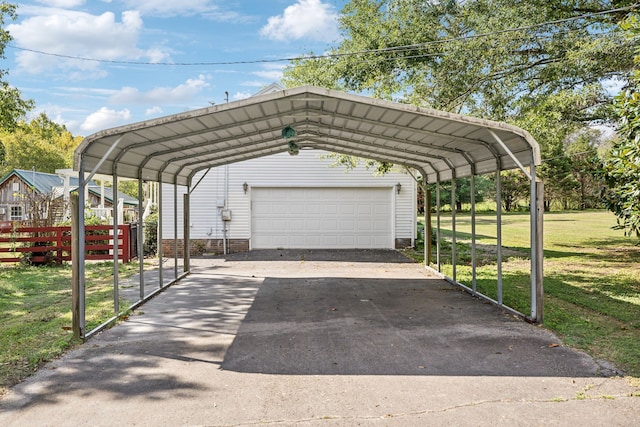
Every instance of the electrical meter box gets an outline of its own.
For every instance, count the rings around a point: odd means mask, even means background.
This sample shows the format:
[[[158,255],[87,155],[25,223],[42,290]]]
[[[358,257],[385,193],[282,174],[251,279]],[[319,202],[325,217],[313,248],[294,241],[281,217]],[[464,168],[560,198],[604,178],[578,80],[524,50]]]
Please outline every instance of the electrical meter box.
[[[232,217],[232,213],[231,210],[227,209],[221,211],[221,219],[224,221],[231,221]]]

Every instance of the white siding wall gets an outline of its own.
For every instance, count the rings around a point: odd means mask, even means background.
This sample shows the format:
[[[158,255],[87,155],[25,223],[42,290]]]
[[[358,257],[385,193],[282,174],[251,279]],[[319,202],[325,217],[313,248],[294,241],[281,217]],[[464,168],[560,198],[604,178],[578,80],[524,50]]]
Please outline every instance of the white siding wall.
[[[399,195],[393,189],[393,196],[395,203],[395,238],[415,238],[416,184],[410,174],[393,172],[382,176],[374,176],[373,172],[360,165],[356,169],[346,172],[343,166],[331,167],[333,160],[319,158],[325,152],[314,150],[301,150],[298,156],[291,156],[286,153],[246,161],[229,165],[229,184],[227,206],[232,212],[232,220],[228,222],[228,239],[248,239],[251,235],[250,206],[251,188],[256,187],[387,187],[391,190],[397,183],[401,183],[402,189]],[[220,219],[220,209],[215,202],[225,200],[225,167],[218,167],[210,170],[191,195],[191,238],[195,239],[222,238],[223,223]],[[174,186],[163,184],[163,239],[173,239],[173,214]],[[182,220],[184,187],[178,187],[178,239],[183,237],[183,224]],[[249,189],[246,196],[243,191],[243,182],[248,183]],[[192,180],[194,185],[199,181],[201,174]]]

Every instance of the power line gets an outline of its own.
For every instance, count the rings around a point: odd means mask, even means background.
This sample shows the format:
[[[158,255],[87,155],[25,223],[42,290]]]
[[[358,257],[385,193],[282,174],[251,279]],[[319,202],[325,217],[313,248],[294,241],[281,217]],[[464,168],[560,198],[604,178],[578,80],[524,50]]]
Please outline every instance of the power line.
[[[214,66],[255,64],[300,61],[307,60],[344,57],[391,52],[403,52],[447,43],[477,39],[503,34],[533,29],[552,25],[556,25],[597,16],[607,15],[620,12],[625,12],[637,8],[640,3],[636,3],[630,6],[585,14],[568,18],[544,22],[532,25],[506,29],[490,32],[436,40],[422,43],[342,53],[331,53],[320,55],[306,55],[294,57],[267,59],[231,61],[224,61],[172,62],[157,62],[113,60],[68,55],[42,51],[18,46],[8,43],[6,47],[36,54],[60,58],[108,64],[129,65],[162,66]],[[412,55],[411,58],[431,56],[439,56],[439,54],[431,53],[419,55]]]

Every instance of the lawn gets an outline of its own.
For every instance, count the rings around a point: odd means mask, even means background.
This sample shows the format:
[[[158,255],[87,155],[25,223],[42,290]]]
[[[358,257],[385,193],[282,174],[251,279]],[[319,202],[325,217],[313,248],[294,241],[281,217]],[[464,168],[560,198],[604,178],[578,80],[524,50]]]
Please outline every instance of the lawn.
[[[545,294],[544,327],[556,333],[568,345],[587,352],[597,358],[610,361],[631,376],[640,377],[640,247],[637,239],[624,237],[623,232],[610,228],[616,224],[614,215],[605,211],[563,212],[546,213],[544,219],[544,286]],[[503,275],[504,303],[523,313],[529,313],[530,308],[529,214],[503,214],[503,244],[504,250]],[[496,299],[496,271],[495,258],[496,231],[495,214],[482,214],[477,217],[476,235],[479,247],[477,275],[478,291]],[[458,214],[456,221],[459,261],[456,278],[462,283],[471,284],[471,276],[469,243],[471,226],[470,215]],[[451,222],[450,216],[442,216],[443,235],[450,239]],[[450,245],[443,245],[442,258],[450,262]],[[443,265],[443,272],[451,276],[451,265]]]
[[[0,267],[0,395],[10,386],[24,379],[45,362],[54,359],[79,342],[73,340],[71,328],[71,265],[52,267],[38,267],[10,266]],[[113,316],[113,264],[110,262],[86,264],[86,318],[87,330],[90,330]],[[137,273],[138,263],[120,265],[121,278]],[[128,301],[120,300],[121,307],[129,307]]]

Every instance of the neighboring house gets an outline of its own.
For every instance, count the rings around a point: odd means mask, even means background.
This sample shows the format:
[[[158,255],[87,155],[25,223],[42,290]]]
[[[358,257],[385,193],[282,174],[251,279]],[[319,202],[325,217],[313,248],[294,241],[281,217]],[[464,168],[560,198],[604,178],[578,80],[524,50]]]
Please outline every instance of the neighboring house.
[[[411,175],[401,170],[377,177],[362,165],[347,172],[343,166],[332,167],[334,160],[321,157],[324,151],[304,149],[294,156],[285,153],[239,162],[197,174],[193,180],[194,189],[190,199],[190,227],[191,251],[195,254],[205,252],[219,253],[244,251],[252,249],[305,248],[311,249],[342,248],[379,248],[390,249],[414,245],[416,234],[416,197],[417,185]],[[162,188],[163,242],[163,254],[170,257],[174,251],[174,186],[165,184]],[[186,187],[178,187],[178,224],[182,224],[183,211],[182,202]],[[183,235],[181,225],[178,229],[178,253],[182,255]]]
[[[14,169],[0,180],[0,221],[16,221],[29,219],[26,204],[29,197],[34,191],[40,195],[52,194],[54,199],[63,198],[65,191],[64,178],[60,175],[27,170]],[[103,187],[92,181],[88,187],[88,203],[98,216],[109,218],[113,207],[113,192],[111,187]],[[123,200],[124,209],[130,217],[137,214],[138,200],[123,193],[119,193],[117,198]],[[69,177],[68,190],[72,191],[78,188],[78,178]]]

